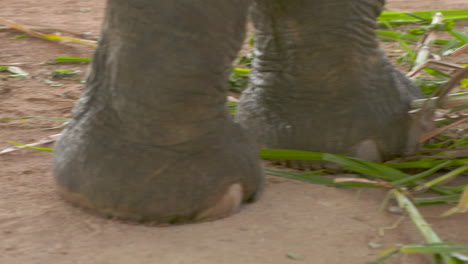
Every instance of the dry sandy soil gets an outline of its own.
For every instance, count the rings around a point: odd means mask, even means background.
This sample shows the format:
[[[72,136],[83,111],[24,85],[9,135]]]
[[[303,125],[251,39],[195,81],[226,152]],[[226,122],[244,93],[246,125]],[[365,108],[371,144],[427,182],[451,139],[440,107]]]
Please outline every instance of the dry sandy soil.
[[[0,264],[38,264],[42,263],[67,264],[78,263],[118,264],[179,263],[272,264],[301,262],[318,264],[323,263],[362,263],[373,258],[385,247],[399,243],[423,243],[422,239],[406,217],[397,228],[387,228],[383,234],[379,231],[394,224],[401,216],[378,211],[385,194],[383,190],[362,190],[329,188],[268,176],[264,198],[230,218],[207,223],[159,228],[131,224],[99,218],[68,205],[57,196],[50,171],[51,154],[47,152],[24,150],[0,156]],[[58,81],[63,86],[53,87],[44,82],[54,69],[85,70],[86,65],[39,65],[58,56],[91,57],[91,48],[55,44],[30,37],[16,40],[11,39],[18,33],[0,32],[0,65],[23,63],[21,67],[32,75],[30,79],[0,81],[0,118],[16,118],[30,116],[66,118],[79,95],[82,85],[76,78]],[[0,17],[29,25],[41,25],[98,35],[104,7],[104,0],[63,1],[43,0],[1,0]],[[9,146],[5,139],[29,143],[61,131],[47,129],[60,124],[60,122],[34,119],[0,122],[0,150]],[[442,206],[427,208],[423,211],[443,239],[468,245],[467,215],[459,215],[444,219],[431,218],[448,208]],[[446,9],[468,9],[467,0],[394,0],[389,2],[389,8],[396,10]],[[429,263],[423,256],[406,256],[393,258],[387,263]],[[466,55],[454,60],[459,63],[468,63]],[[303,259],[292,259],[288,254],[299,254]],[[372,248],[369,243],[378,244],[380,248]],[[85,78],[82,72],[78,78]]]

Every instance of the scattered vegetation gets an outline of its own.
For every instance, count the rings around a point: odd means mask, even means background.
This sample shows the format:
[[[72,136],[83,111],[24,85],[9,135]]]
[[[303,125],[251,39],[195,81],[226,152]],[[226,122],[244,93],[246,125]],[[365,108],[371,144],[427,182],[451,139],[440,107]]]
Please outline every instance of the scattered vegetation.
[[[17,23],[10,20],[0,19],[0,23],[5,25],[20,32],[26,33],[28,35],[35,37],[53,42],[60,43],[69,43],[83,45],[91,47],[96,47],[98,41],[80,38],[81,34],[76,33],[68,31],[57,29],[39,29],[41,28],[34,29]],[[52,30],[54,33],[48,32]]]
[[[47,64],[56,64],[69,63],[67,64],[74,63],[88,63],[92,60],[90,58],[86,58],[70,57],[59,56],[54,59],[44,63]]]
[[[78,70],[74,71],[72,71],[64,69],[56,69],[58,70],[53,70],[50,75],[52,77],[50,78],[55,78],[59,79],[60,78],[64,78],[74,76],[78,73],[82,72]]]
[[[19,34],[21,35],[17,35],[14,37],[10,39],[14,39],[12,40],[22,39],[28,37],[28,35],[26,34]]]
[[[9,78],[13,78],[18,79],[25,78],[29,76],[29,74],[25,71],[19,67],[13,66],[0,66],[0,72],[7,72],[12,74],[5,76],[7,77],[2,77],[3,80],[8,80]]]
[[[322,175],[331,171],[295,172],[278,169],[266,169],[268,174],[324,185],[344,187],[375,187],[388,189],[390,195],[407,214],[426,240],[426,244],[414,245],[401,245],[390,248],[382,252],[379,258],[369,263],[380,263],[399,253],[414,253],[433,254],[435,263],[457,264],[468,263],[468,257],[457,252],[468,252],[468,247],[442,241],[418,211],[417,207],[438,204],[451,204],[452,208],[443,213],[441,217],[468,212],[468,185],[447,185],[446,182],[468,172],[468,136],[466,132],[468,101],[468,94],[464,89],[468,87],[468,66],[444,62],[441,58],[458,55],[468,50],[468,29],[457,31],[454,25],[457,20],[468,20],[468,10],[445,10],[443,11],[423,11],[410,13],[400,12],[384,12],[378,19],[379,29],[375,32],[382,41],[392,41],[399,44],[403,53],[396,62],[409,67],[408,75],[427,97],[411,103],[415,114],[434,113],[434,119],[437,129],[423,136],[420,140],[425,145],[418,153],[382,164],[340,155],[299,151],[262,149],[259,154],[263,159],[284,160],[324,161],[336,163],[344,170],[352,172],[359,176],[354,178],[330,178]],[[229,78],[230,91],[241,92],[247,85],[253,56],[251,50],[236,60]],[[0,22],[27,34],[52,41],[80,44],[94,46],[95,42],[76,38],[47,34],[39,29],[26,28],[11,21],[0,20]],[[0,66],[0,71],[12,73],[7,78],[23,78],[29,75],[18,67],[8,66]],[[72,63],[87,63],[92,59],[86,58],[58,57],[47,64]],[[59,69],[52,72],[51,78],[59,78],[74,76],[76,72]],[[15,145],[49,151],[50,149],[8,141]],[[231,113],[235,113],[236,102],[228,102]],[[253,47],[252,36],[248,43]],[[417,194],[422,192],[427,194],[423,197]],[[295,259],[300,257],[290,254]]]
[[[468,93],[462,90],[468,86],[468,66],[442,62],[440,56],[455,56],[468,50],[468,28],[463,32],[455,31],[454,21],[468,19],[468,10],[447,10],[445,11],[426,11],[410,13],[392,12],[384,12],[379,18],[378,24],[381,28],[375,34],[384,41],[397,41],[404,52],[397,62],[410,68],[408,75],[426,96],[426,99],[417,100],[412,103],[415,114],[435,113],[434,118],[437,129],[422,137],[420,142],[426,142],[419,153],[383,164],[375,163],[341,155],[287,150],[276,150],[264,149],[259,152],[262,159],[287,160],[327,161],[340,165],[343,170],[358,174],[359,178],[333,178],[322,176],[325,171],[299,172],[292,172],[281,169],[266,169],[267,174],[324,185],[346,187],[372,187],[387,188],[391,197],[403,208],[426,240],[427,244],[396,246],[382,252],[380,258],[369,263],[380,263],[399,253],[417,253],[432,254],[436,263],[468,263],[468,257],[457,252],[468,252],[468,247],[442,241],[418,211],[417,207],[438,204],[450,204],[454,206],[440,217],[446,217],[454,213],[468,213],[468,185],[448,186],[445,183],[468,171],[468,133],[460,126],[468,121],[468,115],[463,110],[468,109]],[[245,88],[252,58],[250,53],[238,59],[230,77],[231,91],[238,91]],[[235,113],[235,102],[229,102],[230,111]],[[452,39],[438,38],[442,33]],[[422,192],[429,193],[424,197],[417,196]],[[439,20],[434,21],[438,12]]]

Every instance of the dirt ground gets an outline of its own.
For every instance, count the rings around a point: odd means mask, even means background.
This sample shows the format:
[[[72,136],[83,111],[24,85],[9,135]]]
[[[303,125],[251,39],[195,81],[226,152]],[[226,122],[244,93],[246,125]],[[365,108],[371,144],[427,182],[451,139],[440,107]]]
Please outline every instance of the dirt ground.
[[[374,258],[376,253],[396,243],[407,244],[424,242],[409,220],[404,218],[397,228],[391,228],[402,216],[378,211],[386,192],[373,189],[341,189],[319,186],[268,176],[265,194],[259,202],[245,207],[243,211],[229,218],[207,223],[159,228],[130,224],[99,218],[68,205],[57,196],[50,171],[51,153],[32,150],[23,150],[0,156],[0,264],[40,264],[44,263],[65,264],[141,264],[156,263],[175,264],[184,263],[229,264],[330,263],[361,263]],[[74,103],[79,96],[87,65],[40,65],[58,56],[91,57],[92,48],[61,45],[32,38],[13,39],[18,33],[0,32],[0,66],[17,64],[32,75],[29,79],[0,81],[0,118],[19,118],[29,116],[56,118],[67,118]],[[28,25],[52,27],[98,35],[105,1],[99,0],[65,1],[41,0],[1,0],[0,17]],[[50,135],[60,133],[60,129],[51,129],[63,122],[33,118],[0,122],[0,150],[11,146],[3,140],[31,143]],[[468,245],[467,215],[458,215],[445,219],[432,218],[448,208],[440,206],[427,208],[423,211],[443,239]],[[388,6],[391,10],[468,9],[467,0],[391,0]],[[81,70],[77,77],[57,81],[61,86],[52,86],[44,82],[54,69]],[[403,256],[392,259],[387,263],[428,263],[426,258],[419,256]],[[467,54],[454,60],[459,63],[468,63]],[[0,77],[5,77],[7,73],[0,73]],[[387,51],[394,48],[385,46]]]

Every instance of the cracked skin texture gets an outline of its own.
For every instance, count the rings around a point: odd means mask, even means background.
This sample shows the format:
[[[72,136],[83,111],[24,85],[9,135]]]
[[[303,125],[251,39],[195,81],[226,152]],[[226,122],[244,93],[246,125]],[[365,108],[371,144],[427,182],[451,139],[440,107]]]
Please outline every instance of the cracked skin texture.
[[[253,67],[250,85],[241,98],[236,119],[254,135],[259,144],[266,148],[291,149],[344,154],[376,161],[381,161],[413,151],[417,148],[417,137],[428,128],[425,124],[416,123],[408,113],[410,101],[421,97],[417,89],[397,70],[392,66],[378,46],[374,31],[376,27],[375,18],[380,14],[385,1],[318,1],[293,1],[277,0],[275,1],[257,1],[252,16],[256,29]]]
[[[108,0],[100,42],[94,57],[84,93],[74,110],[73,119],[55,147],[54,173],[61,195],[70,202],[108,216],[137,221],[165,224],[201,221],[223,217],[237,211],[243,203],[256,201],[263,187],[263,174],[257,151],[258,144],[271,148],[296,149],[354,155],[372,160],[379,160],[406,153],[416,147],[415,137],[424,129],[411,123],[408,102],[420,96],[410,82],[389,63],[378,48],[374,33],[376,16],[380,13],[384,2],[367,0],[348,1],[290,0],[177,1],[167,0]],[[257,32],[255,53],[250,86],[242,95],[237,116],[237,123],[233,121],[225,106],[226,82],[230,67],[244,39],[247,14],[250,7]]]

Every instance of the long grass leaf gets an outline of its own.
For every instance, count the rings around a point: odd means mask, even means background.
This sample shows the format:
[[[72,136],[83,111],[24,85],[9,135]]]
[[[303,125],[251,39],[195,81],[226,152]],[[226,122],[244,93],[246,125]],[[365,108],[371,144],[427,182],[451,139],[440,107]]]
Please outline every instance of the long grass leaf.
[[[303,160],[322,161],[323,159],[323,153],[313,152],[302,151],[292,150],[268,149],[261,149],[260,152],[260,157],[264,159],[282,159],[299,160]]]
[[[430,169],[415,175],[410,176],[402,179],[397,180],[392,182],[393,185],[402,185],[413,182],[414,181],[431,175],[441,169],[446,167],[450,166],[451,162],[452,161],[448,161],[441,163]]]
[[[427,205],[445,203],[449,204],[451,203],[455,203],[459,201],[460,197],[460,195],[458,194],[452,194],[450,195],[445,195],[430,197],[422,197],[424,198],[414,197],[413,200],[419,205],[417,206],[423,205]]]
[[[44,151],[53,152],[53,149],[49,148],[36,147],[27,145],[25,144],[20,143],[8,140],[5,140],[8,142],[15,145],[24,147],[32,149]]]
[[[410,200],[402,193],[398,190],[392,190],[393,193],[400,207],[405,209],[412,221],[420,232],[425,238],[427,242],[431,244],[434,243],[439,243],[443,242],[439,237],[432,229],[431,227],[425,220]],[[440,253],[441,257],[446,264],[457,264],[457,261],[451,258],[448,254],[444,253]]]
[[[468,171],[468,165],[465,165],[449,172],[449,173],[443,175],[421,185],[414,189],[417,191],[426,189],[455,177],[467,171]]]
[[[390,31],[380,30],[376,30],[377,36],[381,38],[395,40],[397,41],[400,40],[415,42],[420,40],[421,38],[420,36],[416,36],[416,35],[402,33]]]
[[[468,35],[465,34],[454,30],[449,30],[448,32],[457,39],[461,42],[462,42],[463,45],[468,43]]]
[[[435,254],[446,253],[461,252],[468,251],[468,247],[451,243],[443,242],[441,243],[422,244],[420,245],[410,245],[402,246],[401,248],[401,252],[408,253],[431,253]]]
[[[408,177],[408,175],[396,169],[380,164],[374,162],[366,161],[342,155],[337,155],[325,153],[310,152],[304,151],[288,150],[266,149],[262,149],[260,152],[260,157],[264,159],[300,160],[325,161],[332,162],[337,164],[348,170],[388,180],[396,180]]]
[[[430,158],[432,159],[424,159],[416,161],[403,162],[399,163],[386,163],[385,165],[392,168],[399,169],[417,169],[415,168],[426,169],[431,168],[438,165],[438,164],[443,163],[446,161],[444,160],[440,160]],[[468,159],[454,159],[450,161],[453,162],[449,165],[451,166],[461,166],[467,164],[468,164]]]

